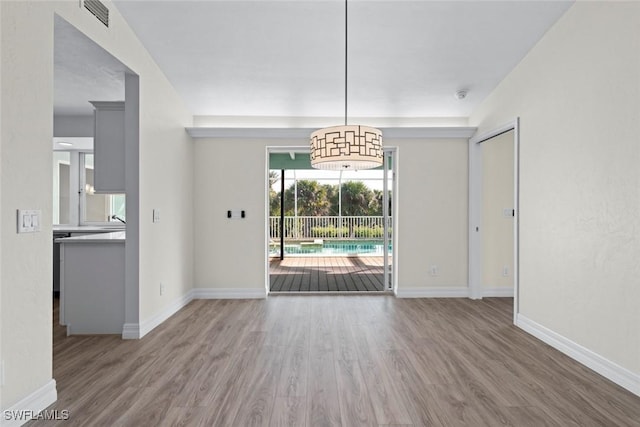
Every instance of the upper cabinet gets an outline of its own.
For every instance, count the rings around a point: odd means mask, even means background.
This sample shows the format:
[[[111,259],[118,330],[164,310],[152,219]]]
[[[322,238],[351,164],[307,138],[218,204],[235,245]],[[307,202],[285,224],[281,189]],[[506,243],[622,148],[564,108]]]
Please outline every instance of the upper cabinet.
[[[94,138],[94,188],[97,193],[125,193],[125,102],[117,101],[106,102],[92,101],[94,108],[95,125]]]

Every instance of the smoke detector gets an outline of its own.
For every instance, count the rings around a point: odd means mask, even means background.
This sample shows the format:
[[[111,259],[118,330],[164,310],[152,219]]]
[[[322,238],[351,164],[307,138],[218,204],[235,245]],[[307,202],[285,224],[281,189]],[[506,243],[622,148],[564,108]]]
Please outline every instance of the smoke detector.
[[[460,90],[456,91],[454,95],[456,99],[461,100],[465,99],[467,95],[468,91],[464,89],[462,90]]]

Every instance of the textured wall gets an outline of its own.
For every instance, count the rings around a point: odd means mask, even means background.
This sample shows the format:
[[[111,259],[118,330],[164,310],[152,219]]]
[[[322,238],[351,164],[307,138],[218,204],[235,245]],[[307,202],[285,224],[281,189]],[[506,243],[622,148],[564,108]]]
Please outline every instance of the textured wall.
[[[489,130],[521,116],[520,162],[520,218],[521,222],[520,297],[521,313],[532,320],[635,373],[640,375],[640,296],[638,255],[640,251],[640,148],[638,141],[640,129],[640,4],[635,2],[577,2],[558,22],[471,117],[470,124]]]
[[[1,318],[2,359],[4,363],[5,384],[2,390],[2,409],[8,407],[36,389],[46,384],[52,378],[52,318],[51,314],[52,266],[51,222],[52,200],[52,116],[53,94],[52,85],[53,61],[52,41],[53,17],[49,8],[39,8],[36,3],[1,2],[2,14],[1,36],[2,70],[1,96],[2,110],[1,146],[2,156],[0,188],[2,213],[1,224],[0,284],[2,297]],[[42,231],[38,233],[16,234],[16,209],[38,209],[42,211]]]

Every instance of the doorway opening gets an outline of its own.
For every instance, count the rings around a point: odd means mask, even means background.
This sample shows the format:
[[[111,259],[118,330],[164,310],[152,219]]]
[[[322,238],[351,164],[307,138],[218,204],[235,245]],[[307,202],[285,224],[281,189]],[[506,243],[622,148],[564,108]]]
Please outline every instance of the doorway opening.
[[[139,234],[138,189],[139,105],[140,101],[139,76],[119,60],[63,18],[54,13],[53,125],[53,175],[52,179],[53,203],[52,210],[53,236],[53,279],[54,311],[59,306],[59,324],[66,325],[74,324],[74,330],[83,330],[80,325],[87,325],[86,333],[102,332],[102,323],[93,323],[98,311],[111,320],[109,333],[122,333],[122,338],[139,338],[138,270]],[[97,244],[91,246],[99,249],[89,251],[87,246],[68,252],[64,249],[83,241],[83,235],[103,234],[123,243],[117,247],[118,257],[124,251],[124,263],[112,269],[118,276],[117,286],[98,289],[115,298],[112,304],[104,304],[105,293],[101,298],[87,298],[72,290],[80,284],[85,289],[87,276],[82,276],[86,264],[79,255],[102,259],[98,252],[103,247]],[[97,120],[98,109],[106,119]],[[102,276],[95,275],[97,284]],[[76,60],[80,53],[84,61]],[[122,232],[126,229],[126,242]],[[120,231],[117,235],[105,234]],[[104,124],[99,130],[97,123]]]
[[[384,166],[378,169],[358,171],[332,171],[311,169],[308,148],[268,148],[268,151],[267,263],[267,288],[270,293],[291,292],[388,292],[393,290],[393,223],[394,195],[393,150],[386,150]]]
[[[470,172],[469,177],[470,240],[469,249],[469,285],[471,298],[496,297],[513,297],[514,324],[519,309],[518,300],[519,278],[519,119],[469,141]]]

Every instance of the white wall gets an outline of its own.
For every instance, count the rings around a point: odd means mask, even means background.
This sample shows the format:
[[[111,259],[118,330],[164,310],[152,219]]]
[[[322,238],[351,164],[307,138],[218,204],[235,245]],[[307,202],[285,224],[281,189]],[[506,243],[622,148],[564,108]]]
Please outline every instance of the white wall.
[[[514,227],[514,218],[511,212],[514,208],[514,131],[510,131],[485,141],[481,144],[482,158],[482,261],[482,287],[485,293],[490,290],[497,291],[503,288],[513,288]],[[508,216],[503,215],[506,208],[509,212]],[[505,266],[507,270],[505,275]]]
[[[399,146],[398,173],[398,273],[398,294],[408,291],[432,288],[466,288],[468,271],[467,227],[468,219],[468,141],[461,139],[408,139],[404,140],[387,140],[384,144]],[[437,275],[432,276],[429,271],[432,265],[437,266]]]
[[[3,30],[2,7],[0,7],[0,95],[3,91],[3,76],[2,57],[3,47],[2,40]],[[2,112],[4,102],[0,96],[0,178],[2,175],[2,170],[3,156],[2,156],[4,136],[2,132],[4,119]],[[3,196],[2,186],[0,183],[0,242],[4,241],[3,240],[3,232],[2,228],[3,220]],[[3,307],[2,298],[2,244],[0,243],[0,309]],[[3,349],[2,326],[0,323],[0,369],[4,369]],[[3,387],[0,385],[0,409],[2,408],[3,394]],[[2,320],[1,313],[0,314],[0,321]]]
[[[196,250],[195,287],[200,288],[229,289],[265,289],[265,250],[266,146],[285,145],[306,146],[309,140],[283,142],[279,140],[200,139],[195,142],[195,187],[197,194],[195,201]],[[467,141],[462,139],[385,140],[385,145],[399,147],[398,171],[399,187],[399,239],[398,270],[399,289],[427,289],[435,287],[467,287]],[[243,220],[228,220],[226,214],[227,209],[245,209],[248,217]],[[428,275],[428,265],[438,265],[440,274],[434,277]]]
[[[53,57],[52,47],[53,17],[49,7],[39,8],[35,3],[1,2],[2,20],[0,40],[2,76],[1,90],[2,116],[1,138],[2,164],[0,184],[2,214],[0,227],[2,236],[0,243],[0,284],[2,296],[1,318],[2,358],[4,362],[5,385],[2,389],[2,409],[7,408],[36,389],[45,385],[52,378],[52,305],[51,301],[52,273],[51,213],[52,209],[52,112],[53,94],[52,89]],[[16,209],[40,209],[43,215],[42,232],[17,235],[16,230]]]
[[[193,230],[192,223],[193,187],[193,144],[183,127],[191,125],[192,118],[171,86],[113,5],[109,3],[111,25],[106,28],[75,2],[0,2],[2,10],[2,93],[2,121],[0,202],[2,207],[1,228],[0,288],[2,295],[2,358],[5,362],[6,383],[0,404],[4,410],[51,380],[51,277],[52,271],[51,214],[53,111],[53,25],[55,11],[140,76],[140,185],[139,276],[140,320],[145,321],[188,293],[193,281]],[[41,209],[43,213],[42,233],[23,235],[15,234],[15,212],[17,208]],[[154,207],[162,211],[161,223],[151,224],[151,212]],[[159,280],[166,284],[165,295],[159,296]]]
[[[265,236],[266,162],[265,147],[270,144],[285,145],[279,141],[271,140],[205,140],[195,140],[195,173],[194,186],[196,193],[194,209],[194,221],[197,232],[195,236],[195,288],[250,289],[264,289],[265,283]],[[246,211],[246,218],[242,220],[228,220],[226,214],[228,209],[242,209]],[[300,145],[299,141],[290,141],[289,144]]]
[[[520,236],[521,248],[520,271],[520,306],[522,315],[596,354],[636,374],[640,375],[640,296],[638,255],[640,251],[640,120],[640,2],[577,2],[556,24],[470,118],[470,124],[480,126],[482,133],[520,116]]]
[[[176,108],[182,104],[160,73],[147,77],[141,76],[140,193],[140,321],[144,321],[186,294],[193,287],[194,257],[194,241],[193,212],[194,195],[198,188],[194,186],[194,144],[184,129],[191,117],[181,108]],[[152,223],[153,209],[160,209],[160,222]],[[165,289],[164,294],[160,296],[159,288],[162,281]]]

